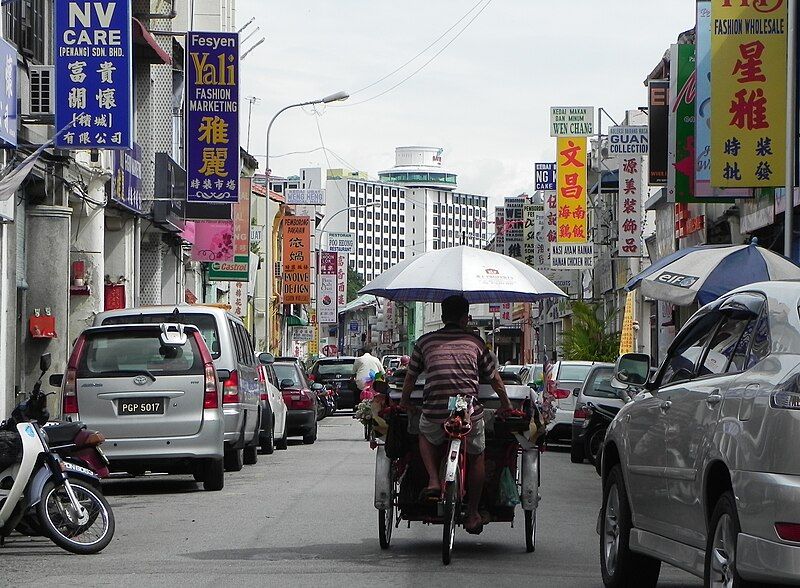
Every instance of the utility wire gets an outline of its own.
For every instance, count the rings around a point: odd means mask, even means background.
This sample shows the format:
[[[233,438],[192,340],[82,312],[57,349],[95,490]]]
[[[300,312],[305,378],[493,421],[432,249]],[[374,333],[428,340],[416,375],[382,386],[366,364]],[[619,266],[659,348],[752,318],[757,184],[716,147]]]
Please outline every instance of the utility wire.
[[[430,58],[410,74],[392,86],[372,97],[356,102],[333,106],[335,108],[347,108],[352,107],[366,103],[381,97],[397,88],[413,77],[433,61],[463,34],[466,30],[492,2],[492,0],[487,0],[486,2],[458,32],[453,38],[449,41]]]
[[[394,75],[416,60],[420,57],[441,40],[468,16],[481,4],[487,0],[480,0],[454,23],[454,24],[428,45],[413,57],[389,73],[372,83],[356,90],[350,93],[351,96],[355,95],[378,84]]]

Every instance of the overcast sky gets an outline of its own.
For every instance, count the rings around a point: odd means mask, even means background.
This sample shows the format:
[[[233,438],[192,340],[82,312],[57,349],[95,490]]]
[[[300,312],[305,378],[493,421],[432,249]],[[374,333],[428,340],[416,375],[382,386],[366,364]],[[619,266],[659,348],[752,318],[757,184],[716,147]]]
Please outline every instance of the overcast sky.
[[[555,141],[548,133],[549,106],[590,105],[603,107],[618,121],[626,110],[647,104],[643,81],[679,33],[694,26],[694,0],[493,0],[456,40],[419,73],[382,97],[356,105],[393,86],[429,59],[480,10],[480,5],[440,42],[406,68],[377,85],[354,94],[412,58],[465,15],[478,0],[237,0],[239,27],[255,15],[256,20],[243,34],[243,38],[258,24],[262,29],[243,46],[245,50],[265,32],[267,40],[242,61],[242,145],[247,142],[248,95],[261,99],[252,109],[250,153],[263,156],[265,131],[270,118],[283,106],[347,89],[353,95],[343,108],[324,108],[320,116],[298,109],[282,114],[271,131],[271,166],[275,175],[295,175],[300,167],[352,167],[373,175],[394,165],[394,147],[406,145],[442,146],[445,167],[459,175],[459,191],[500,198],[532,190],[534,161],[554,161]],[[348,166],[321,150],[318,120],[325,146],[347,162]],[[281,157],[275,155],[316,149],[310,153]]]

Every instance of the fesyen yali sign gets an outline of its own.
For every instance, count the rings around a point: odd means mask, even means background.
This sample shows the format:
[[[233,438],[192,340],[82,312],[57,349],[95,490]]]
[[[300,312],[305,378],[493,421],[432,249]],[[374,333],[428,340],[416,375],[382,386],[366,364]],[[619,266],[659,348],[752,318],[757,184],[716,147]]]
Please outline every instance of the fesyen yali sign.
[[[186,62],[186,83],[187,89],[186,118],[187,172],[187,201],[192,202],[221,203],[234,203],[238,201],[239,159],[239,33],[200,32],[190,31],[187,35]]]
[[[71,128],[56,137],[56,146],[65,149],[133,149],[132,127],[132,71],[131,0],[98,0],[92,1],[54,0],[54,14],[55,123],[58,130],[63,129],[72,123]]]

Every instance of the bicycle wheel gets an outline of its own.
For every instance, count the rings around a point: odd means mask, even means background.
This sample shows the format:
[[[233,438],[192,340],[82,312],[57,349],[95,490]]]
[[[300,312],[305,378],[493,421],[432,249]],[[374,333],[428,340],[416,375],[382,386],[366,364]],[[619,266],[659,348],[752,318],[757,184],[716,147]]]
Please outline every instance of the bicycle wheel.
[[[378,510],[379,528],[379,541],[381,549],[389,549],[395,520],[395,501],[396,495],[394,473],[394,467],[390,471],[390,500],[388,508]]]
[[[536,533],[536,510],[524,510],[525,520],[525,528],[526,550],[527,553],[531,553],[535,551]]]
[[[459,504],[458,484],[459,474],[457,470],[456,475],[456,481],[447,483],[445,490],[443,535],[442,544],[442,560],[444,565],[449,565],[451,561],[451,555],[454,544],[455,531],[456,527],[456,515],[458,510]]]
[[[85,511],[81,517],[75,517],[71,502],[64,485],[48,482],[43,491],[41,500],[37,506],[37,513],[46,533],[59,547],[76,554],[89,554],[98,553],[108,545],[113,537],[115,528],[115,522],[112,510],[103,495],[96,489],[80,481],[70,479],[69,483],[78,501]]]

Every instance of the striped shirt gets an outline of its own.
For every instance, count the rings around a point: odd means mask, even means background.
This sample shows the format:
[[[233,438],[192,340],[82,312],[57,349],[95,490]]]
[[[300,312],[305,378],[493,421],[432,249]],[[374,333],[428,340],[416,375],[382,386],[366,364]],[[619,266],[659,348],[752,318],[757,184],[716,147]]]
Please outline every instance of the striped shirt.
[[[481,380],[489,380],[495,377],[495,366],[491,355],[482,339],[453,325],[447,325],[442,329],[422,336],[415,345],[408,368],[408,373],[415,378],[421,374],[425,374],[423,413],[430,422],[443,423],[449,415],[448,404],[449,398],[458,394],[471,394],[477,398]],[[483,417],[483,406],[476,402],[472,418],[473,422]]]

